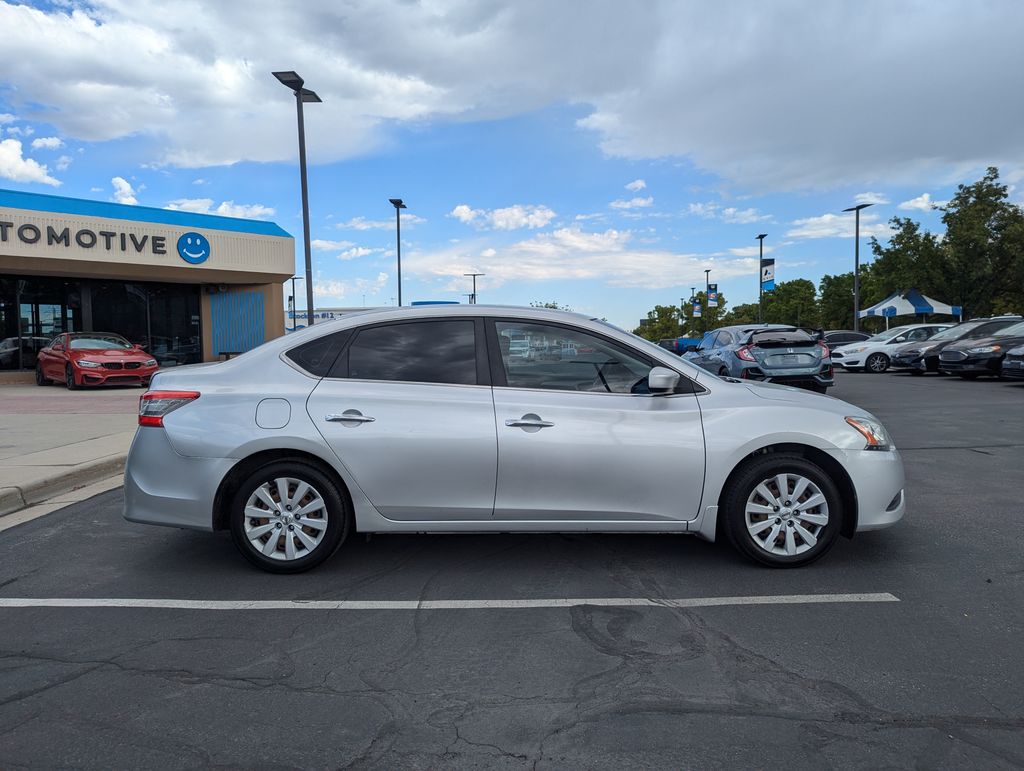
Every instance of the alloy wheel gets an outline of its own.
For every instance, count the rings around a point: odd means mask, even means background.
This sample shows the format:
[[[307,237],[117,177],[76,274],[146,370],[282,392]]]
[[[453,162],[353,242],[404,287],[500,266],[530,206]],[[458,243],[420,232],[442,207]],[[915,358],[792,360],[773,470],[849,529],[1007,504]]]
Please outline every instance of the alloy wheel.
[[[868,357],[865,363],[867,368],[874,373],[880,373],[884,372],[888,369],[889,363],[888,357],[883,354],[875,353]]]
[[[817,544],[829,522],[829,512],[827,500],[821,489],[811,479],[795,473],[780,473],[757,484],[745,503],[745,523],[750,537],[757,546],[772,555],[795,556],[807,552]]]
[[[328,525],[327,506],[321,493],[307,481],[290,477],[279,477],[261,484],[251,494],[245,504],[244,534],[250,546],[265,557],[282,561],[290,561],[306,557],[322,544]]]

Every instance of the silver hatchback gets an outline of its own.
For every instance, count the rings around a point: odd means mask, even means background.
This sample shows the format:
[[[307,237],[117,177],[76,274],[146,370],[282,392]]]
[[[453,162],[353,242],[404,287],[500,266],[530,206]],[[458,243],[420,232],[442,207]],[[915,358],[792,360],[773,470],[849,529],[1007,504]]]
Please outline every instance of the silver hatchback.
[[[273,572],[299,572],[323,562],[353,532],[686,532],[713,541],[720,530],[745,555],[770,566],[801,566],[823,555],[839,536],[893,525],[905,512],[901,458],[880,423],[861,408],[793,388],[721,380],[657,346],[595,319],[559,311],[470,305],[423,307],[358,313],[272,341],[227,362],[174,368],[158,373],[140,401],[139,425],[125,471],[125,517],[130,521],[203,530],[227,530],[248,561]],[[574,355],[551,357],[540,352],[569,349]]]

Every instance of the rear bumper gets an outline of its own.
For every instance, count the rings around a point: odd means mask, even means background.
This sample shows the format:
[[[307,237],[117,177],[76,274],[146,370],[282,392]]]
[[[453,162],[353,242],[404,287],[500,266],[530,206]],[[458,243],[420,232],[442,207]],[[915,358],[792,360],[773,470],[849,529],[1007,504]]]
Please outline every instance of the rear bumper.
[[[782,385],[803,386],[809,386],[814,385],[826,387],[834,386],[834,377],[832,367],[827,365],[819,368],[785,372],[781,373],[770,370],[764,370],[756,366],[745,368],[741,373],[741,378],[761,382],[768,382]]]
[[[124,487],[124,519],[134,522],[209,531],[213,530],[213,504],[218,487],[237,459],[196,458],[183,456],[175,452],[169,442],[164,429],[153,427],[139,427],[136,432],[126,463]]]

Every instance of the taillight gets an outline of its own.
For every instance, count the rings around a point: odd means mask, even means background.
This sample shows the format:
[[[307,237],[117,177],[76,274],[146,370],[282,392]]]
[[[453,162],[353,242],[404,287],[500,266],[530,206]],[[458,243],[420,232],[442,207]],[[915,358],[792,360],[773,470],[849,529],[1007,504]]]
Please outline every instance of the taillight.
[[[826,342],[821,340],[817,343],[822,349],[822,358],[830,357],[830,350]]]
[[[142,426],[163,427],[163,419],[166,415],[198,398],[201,393],[192,391],[147,391],[140,398],[138,425]]]
[[[746,345],[737,349],[736,354],[738,358],[745,361],[752,362],[756,362],[756,359],[753,355],[751,350],[752,346]]]

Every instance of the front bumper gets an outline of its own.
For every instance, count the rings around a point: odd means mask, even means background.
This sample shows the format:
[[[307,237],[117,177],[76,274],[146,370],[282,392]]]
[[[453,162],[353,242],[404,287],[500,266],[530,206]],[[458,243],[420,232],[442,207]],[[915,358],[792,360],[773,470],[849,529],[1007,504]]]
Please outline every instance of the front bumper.
[[[996,356],[984,357],[980,356],[975,356],[955,361],[939,360],[939,369],[951,374],[970,373],[999,375],[1001,370],[1002,356]]]
[[[237,459],[194,458],[180,455],[171,447],[164,429],[155,427],[138,427],[129,452],[125,468],[124,497],[124,519],[134,522],[209,531],[213,531],[213,510],[215,495],[220,484]]]
[[[845,369],[860,368],[864,366],[865,354],[861,353],[853,354],[848,355],[836,352],[832,352],[832,362],[834,366],[841,367]]]
[[[104,367],[94,368],[85,368],[74,366],[74,372],[77,384],[83,386],[130,385],[137,385],[148,384],[153,375],[157,372],[158,367],[140,367],[136,369],[108,369]]]
[[[1001,372],[1003,377],[1014,378],[1024,378],[1024,357],[1013,356],[1013,357],[1007,356],[1004,360]]]
[[[915,355],[893,356],[890,361],[890,369],[902,369],[926,371],[929,369],[926,355],[917,354]]]
[[[852,480],[857,496],[858,508],[857,533],[890,527],[902,519],[906,511],[905,480],[902,460],[898,450],[884,451],[861,450],[857,451],[845,451],[838,450],[830,452],[844,467]]]

